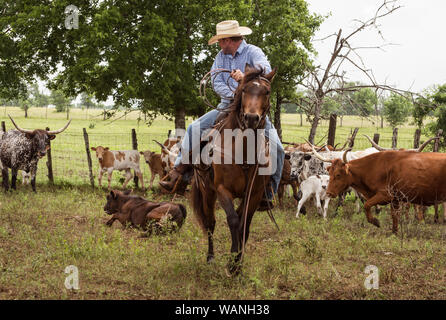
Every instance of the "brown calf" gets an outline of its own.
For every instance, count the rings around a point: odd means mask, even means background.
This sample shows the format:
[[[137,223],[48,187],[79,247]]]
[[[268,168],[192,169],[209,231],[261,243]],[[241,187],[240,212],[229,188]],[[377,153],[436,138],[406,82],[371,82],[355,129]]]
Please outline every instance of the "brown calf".
[[[166,167],[161,158],[161,154],[156,154],[156,153],[149,150],[142,152],[139,153],[143,156],[151,171],[151,176],[149,188],[151,189],[152,187],[155,176],[158,175],[161,180],[167,173]]]
[[[278,193],[279,204],[282,208],[283,204],[283,199],[285,188],[287,185],[291,185],[293,190],[293,197],[295,198],[296,204],[297,206],[297,191],[298,183],[296,179],[292,179],[291,176],[291,167],[290,160],[289,160],[285,158],[282,172],[282,176],[279,185],[277,193]]]
[[[169,202],[164,202],[158,203],[149,201],[139,196],[130,195],[130,190],[123,192],[116,190],[112,190],[107,196],[107,202],[104,207],[104,211],[113,217],[105,224],[110,227],[116,219],[125,227],[128,224],[135,227],[140,227],[144,230],[148,230],[151,232],[154,225],[158,228],[166,223],[172,222],[174,225],[172,231],[180,229],[187,215],[185,207],[181,204],[177,204]]]

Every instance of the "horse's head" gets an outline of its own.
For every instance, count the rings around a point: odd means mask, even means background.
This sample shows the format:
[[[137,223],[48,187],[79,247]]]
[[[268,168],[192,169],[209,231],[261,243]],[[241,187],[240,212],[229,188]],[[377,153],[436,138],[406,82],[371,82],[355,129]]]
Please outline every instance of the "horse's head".
[[[245,75],[240,85],[238,86],[234,101],[239,110],[239,118],[243,127],[254,129],[264,126],[264,120],[270,107],[270,100],[271,82],[276,73],[276,69],[265,75],[264,71],[252,68],[247,65],[245,69]]]

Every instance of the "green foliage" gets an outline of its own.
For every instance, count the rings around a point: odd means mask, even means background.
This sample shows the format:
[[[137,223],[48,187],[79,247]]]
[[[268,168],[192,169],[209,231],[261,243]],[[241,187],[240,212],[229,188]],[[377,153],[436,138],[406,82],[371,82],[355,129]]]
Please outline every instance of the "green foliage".
[[[324,100],[323,99],[323,103],[321,111],[321,116],[327,118],[331,115],[330,114],[336,113],[337,114],[342,108],[342,106],[340,102],[340,98],[337,94],[333,96],[326,96]]]
[[[5,2],[5,13],[0,18],[0,30],[8,30],[0,35],[0,60],[7,62],[0,66],[0,97],[16,97],[22,90],[22,82],[35,75],[47,81],[49,74],[58,74],[49,84],[50,88],[62,90],[66,96],[74,97],[83,92],[92,93],[97,101],[104,101],[112,94],[116,106],[139,109],[149,116],[160,114],[168,116],[192,115],[197,116],[205,113],[205,106],[198,95],[199,81],[209,69],[219,49],[218,45],[208,46],[207,41],[215,32],[215,24],[222,20],[235,19],[253,29],[253,35],[247,38],[248,42],[255,44],[264,49],[272,64],[279,69],[275,87],[280,97],[292,100],[295,86],[303,75],[303,70],[311,65],[307,52],[312,50],[311,37],[320,24],[322,18],[309,13],[306,2],[302,0],[259,1],[217,0],[205,1],[195,0],[131,1],[46,0],[39,2],[24,0],[9,4]],[[80,9],[78,29],[67,30],[64,25],[64,8],[71,3]]]
[[[54,90],[52,91],[51,92],[50,99],[51,103],[55,105],[57,113],[58,112],[62,112],[66,111],[70,104],[70,100],[65,96],[64,92],[63,92],[59,90]]]
[[[446,136],[446,84],[445,84],[438,87],[433,94],[432,97],[433,102],[437,105],[437,107],[434,112],[434,115],[437,120],[431,123],[427,126],[428,131],[433,135],[437,134],[438,130],[443,129],[443,147],[445,143],[444,139]]]
[[[432,113],[433,108],[431,99],[423,97],[418,97],[415,101],[414,106],[412,110],[412,116],[414,120],[415,125],[420,129],[423,127],[423,122],[426,117]]]
[[[81,95],[81,107],[84,108],[89,109],[97,107],[93,100],[93,95],[83,92]]]
[[[384,106],[383,113],[384,117],[389,124],[394,128],[405,123],[408,117],[411,113],[412,106],[411,102],[407,98],[395,93],[391,93],[389,97],[384,100]]]
[[[362,117],[367,117],[373,114],[375,105],[376,105],[378,100],[375,92],[370,88],[363,88],[354,92],[352,95],[352,99],[354,104],[357,109],[357,114]]]

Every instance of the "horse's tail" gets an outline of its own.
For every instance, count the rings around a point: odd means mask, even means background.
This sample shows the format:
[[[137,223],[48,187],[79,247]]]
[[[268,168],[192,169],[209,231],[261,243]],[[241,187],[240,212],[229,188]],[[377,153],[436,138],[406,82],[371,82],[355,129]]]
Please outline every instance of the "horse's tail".
[[[191,197],[192,207],[199,225],[205,233],[213,233],[215,226],[215,205],[216,194],[213,188],[209,186],[202,190],[200,190],[200,186],[198,185],[200,182],[198,176],[197,179],[196,180],[194,176],[192,180]],[[206,184],[210,183],[210,181],[205,181]]]

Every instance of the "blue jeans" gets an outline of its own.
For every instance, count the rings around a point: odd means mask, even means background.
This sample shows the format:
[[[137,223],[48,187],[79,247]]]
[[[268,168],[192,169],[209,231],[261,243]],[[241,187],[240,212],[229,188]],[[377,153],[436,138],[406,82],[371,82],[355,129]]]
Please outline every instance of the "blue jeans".
[[[220,110],[225,108],[229,105],[221,102],[217,107],[217,108],[205,114],[189,125],[187,129],[181,145],[181,150],[175,162],[175,168],[181,163],[182,156],[181,152],[189,152],[192,148],[192,131],[198,130],[197,126],[199,126],[200,134],[202,134],[204,130],[211,128],[214,124]],[[271,182],[274,193],[276,193],[281,179],[284,160],[285,153],[277,132],[268,117],[266,117],[265,134],[269,140],[272,148],[276,148],[276,153],[272,152],[273,160],[274,162],[274,154],[278,155],[276,160],[277,164],[276,170],[271,177]],[[267,195],[269,199],[272,199],[272,195],[269,189],[267,191]]]

